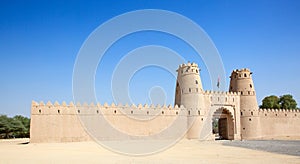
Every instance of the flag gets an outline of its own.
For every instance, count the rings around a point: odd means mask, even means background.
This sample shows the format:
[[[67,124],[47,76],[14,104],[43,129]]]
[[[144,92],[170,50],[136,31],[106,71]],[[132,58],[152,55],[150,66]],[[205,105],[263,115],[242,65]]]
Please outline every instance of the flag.
[[[220,88],[220,77],[218,75],[217,87]]]

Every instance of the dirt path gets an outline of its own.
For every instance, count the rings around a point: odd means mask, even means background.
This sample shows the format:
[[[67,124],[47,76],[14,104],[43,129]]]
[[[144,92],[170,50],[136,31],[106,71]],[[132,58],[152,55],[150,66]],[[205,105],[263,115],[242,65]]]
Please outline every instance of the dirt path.
[[[265,163],[300,163],[300,157],[282,154],[279,154],[231,146],[225,146],[220,142],[216,142],[210,141],[202,142],[184,139],[169,149],[163,152],[147,156],[134,157],[114,153],[104,148],[93,142],[63,143],[21,144],[28,142],[28,139],[17,139],[15,140],[0,140],[0,163],[73,163],[71,164],[80,163]]]

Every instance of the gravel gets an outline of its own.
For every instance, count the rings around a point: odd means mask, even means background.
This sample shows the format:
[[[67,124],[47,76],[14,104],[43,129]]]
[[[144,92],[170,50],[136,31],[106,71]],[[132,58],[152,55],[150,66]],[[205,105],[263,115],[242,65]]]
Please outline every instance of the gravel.
[[[228,146],[232,146],[245,148],[264,151],[275,153],[291,155],[296,156],[300,156],[300,140],[288,140],[290,141],[284,140],[246,140],[242,141],[221,141],[223,145]]]

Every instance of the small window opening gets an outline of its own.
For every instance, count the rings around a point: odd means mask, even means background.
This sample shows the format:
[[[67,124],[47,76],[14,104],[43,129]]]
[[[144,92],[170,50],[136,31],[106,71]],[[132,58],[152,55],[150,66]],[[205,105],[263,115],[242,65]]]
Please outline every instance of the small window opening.
[[[60,110],[58,110],[58,113],[60,113]]]
[[[188,111],[188,115],[190,115],[190,111]]]
[[[149,111],[147,111],[147,116],[149,113]]]
[[[41,113],[41,109],[40,108],[39,113]]]
[[[98,115],[99,111],[99,110],[97,110],[96,112]]]
[[[250,117],[249,120],[250,121],[252,121]]]
[[[247,74],[245,72],[244,77],[247,77]]]
[[[250,84],[250,88],[252,88],[252,84]]]
[[[198,109],[198,115],[200,115],[200,111]]]
[[[189,92],[191,92],[191,88],[189,88]]]
[[[178,115],[178,112],[176,112],[176,115]]]
[[[116,110],[114,110],[115,115],[116,114]]]
[[[199,81],[195,80],[195,83],[198,84],[198,82]]]
[[[241,117],[243,114],[243,112],[241,112]]]
[[[267,116],[267,114],[264,115]]]
[[[284,115],[287,116],[287,114]]]
[[[196,68],[196,73],[198,73],[198,70]]]
[[[251,115],[253,115],[253,112],[251,112]]]
[[[164,111],[162,111],[162,114],[164,114]]]
[[[79,113],[80,113],[80,110],[76,111]]]
[[[275,116],[278,116],[276,113]]]
[[[133,111],[131,111],[131,114],[133,114]]]

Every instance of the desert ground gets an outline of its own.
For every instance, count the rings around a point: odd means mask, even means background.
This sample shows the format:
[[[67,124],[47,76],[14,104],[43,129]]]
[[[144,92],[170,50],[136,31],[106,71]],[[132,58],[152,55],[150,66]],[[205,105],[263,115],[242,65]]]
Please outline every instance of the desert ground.
[[[0,163],[73,163],[71,164],[80,163],[273,163],[300,163],[300,141],[201,141],[184,139],[168,149],[162,152],[144,156],[128,156],[112,152],[102,147],[98,144],[94,142],[53,143],[28,143],[30,139],[12,139],[8,140],[0,140]]]

